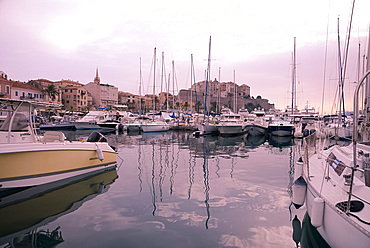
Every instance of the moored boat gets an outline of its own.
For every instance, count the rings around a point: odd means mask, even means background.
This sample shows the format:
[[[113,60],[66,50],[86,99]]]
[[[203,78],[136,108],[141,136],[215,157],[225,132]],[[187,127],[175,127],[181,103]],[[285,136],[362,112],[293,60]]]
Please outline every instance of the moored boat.
[[[2,99],[0,101],[2,111],[7,111],[8,114],[6,119],[0,128],[0,191],[23,187],[29,187],[53,182],[87,173],[103,170],[116,166],[117,154],[108,144],[106,138],[99,133],[93,132],[87,141],[67,141],[63,133],[56,131],[48,131],[42,136],[37,134],[34,125],[33,111],[38,107],[45,107],[45,103],[16,100]]]
[[[370,240],[370,147],[368,142],[370,135],[369,130],[365,128],[361,129],[360,133],[363,140],[358,140],[358,135],[357,131],[358,123],[358,97],[360,88],[365,78],[370,75],[370,71],[368,71],[357,86],[355,90],[354,103],[354,110],[353,141],[351,145],[347,146],[340,146],[336,145],[325,149],[319,149],[316,142],[316,132],[303,139],[304,147],[302,177],[306,185],[306,190],[303,194],[312,225],[315,226],[320,234],[331,247],[369,247]],[[362,123],[362,127],[368,126],[368,120]],[[293,200],[294,194],[298,192],[293,192]],[[302,200],[299,205],[303,204]]]

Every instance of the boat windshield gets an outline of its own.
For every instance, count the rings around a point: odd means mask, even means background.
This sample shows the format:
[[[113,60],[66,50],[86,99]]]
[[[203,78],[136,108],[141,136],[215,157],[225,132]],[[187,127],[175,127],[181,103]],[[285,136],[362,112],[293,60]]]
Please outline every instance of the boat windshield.
[[[25,114],[23,113],[16,113],[12,124],[11,131],[27,131],[28,129],[29,124],[29,120]],[[11,124],[12,113],[8,113],[8,114],[5,120],[2,124],[0,128],[0,131],[7,131],[9,130],[10,122]]]

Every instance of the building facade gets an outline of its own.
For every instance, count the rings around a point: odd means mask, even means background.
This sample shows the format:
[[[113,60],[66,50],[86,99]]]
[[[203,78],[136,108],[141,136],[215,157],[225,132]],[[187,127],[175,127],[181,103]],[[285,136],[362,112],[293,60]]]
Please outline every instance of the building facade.
[[[62,105],[63,103],[65,109],[67,110],[80,111],[85,111],[87,107],[89,104],[88,97],[88,93],[86,89],[81,85],[76,85],[74,86],[67,86],[63,88],[61,93],[62,99]]]
[[[101,84],[100,82],[100,78],[98,74],[98,68],[96,71],[96,75],[94,79],[94,82],[91,82],[83,86],[91,95],[93,100],[93,104],[97,107],[106,107],[113,106],[118,104],[118,88],[112,85],[106,84]]]
[[[0,71],[0,98],[10,98],[11,96],[11,82],[7,80],[7,76],[4,72]]]
[[[41,90],[29,84],[16,81],[11,81],[11,99],[24,100],[26,100],[45,101],[45,98]]]

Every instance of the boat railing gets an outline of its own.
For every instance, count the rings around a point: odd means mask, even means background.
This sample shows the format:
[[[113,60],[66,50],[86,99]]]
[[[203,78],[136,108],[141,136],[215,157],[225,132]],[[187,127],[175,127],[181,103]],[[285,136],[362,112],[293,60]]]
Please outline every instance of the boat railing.
[[[309,171],[309,157],[314,154],[317,153],[317,146],[316,132],[315,132],[303,138],[303,164],[306,169],[307,167],[307,172],[308,178],[310,178]]]

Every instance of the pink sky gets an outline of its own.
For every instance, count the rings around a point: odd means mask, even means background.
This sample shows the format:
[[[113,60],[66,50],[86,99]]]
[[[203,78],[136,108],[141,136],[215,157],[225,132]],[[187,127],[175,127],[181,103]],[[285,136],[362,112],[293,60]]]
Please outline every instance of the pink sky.
[[[328,28],[328,47],[325,95],[325,108],[326,112],[332,109],[337,82],[337,19],[340,15],[341,40],[343,49],[348,26],[352,1],[347,0],[329,1],[318,0],[308,1],[275,1],[271,0],[259,1],[123,1],[36,0],[0,0],[0,71],[4,71],[13,80],[27,81],[32,79],[45,78],[51,80],[71,79],[85,84],[93,80],[97,67],[102,82],[116,85],[120,90],[138,94],[139,72],[139,58],[142,57],[143,85],[145,93],[151,93],[150,70],[154,47],[156,47],[159,60],[163,50],[165,57],[166,73],[171,72],[171,61],[175,60],[175,67],[179,88],[188,88],[190,84],[190,54],[194,55],[197,82],[203,80],[207,64],[209,35],[212,35],[211,70],[211,79],[218,78],[218,70],[221,66],[221,81],[233,81],[233,71],[236,70],[236,84],[249,84],[253,96],[261,95],[282,108],[290,103],[291,73],[293,38],[297,37],[298,106],[302,109],[307,102],[318,109],[321,105],[324,69],[325,49]],[[365,53],[370,17],[370,0],[356,0],[352,28],[346,84],[347,108],[351,108],[354,83],[357,79],[357,64],[358,44],[361,43],[361,54]]]

